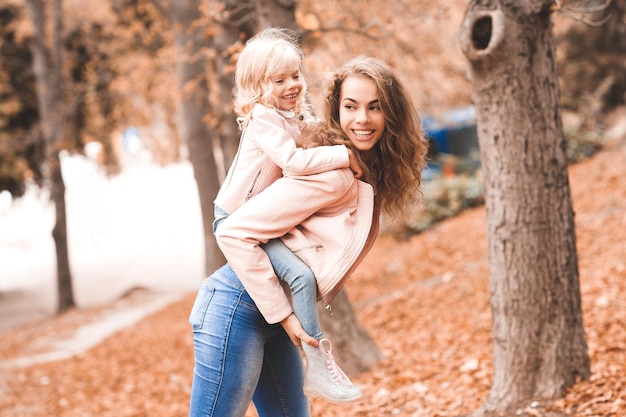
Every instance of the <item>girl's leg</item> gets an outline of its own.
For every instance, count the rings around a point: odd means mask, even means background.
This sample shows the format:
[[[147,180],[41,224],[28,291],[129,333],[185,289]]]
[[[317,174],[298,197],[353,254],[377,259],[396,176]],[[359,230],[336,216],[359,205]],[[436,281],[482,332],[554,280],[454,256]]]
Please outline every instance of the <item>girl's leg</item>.
[[[276,325],[275,335],[266,343],[263,365],[259,381],[253,398],[254,404],[260,417],[290,417],[295,416],[307,417],[311,416],[308,398],[304,395],[303,388],[304,373],[301,352],[291,341],[280,325]]]
[[[214,205],[214,220],[212,224],[212,228],[214,233],[218,230],[217,229],[221,223],[223,221],[228,217],[228,213],[227,213],[218,206]]]
[[[294,312],[300,321],[304,330],[311,336],[320,341],[322,334],[316,307],[317,288],[315,278],[309,267],[278,239],[274,239],[262,246],[267,254],[278,277],[288,283],[292,292],[292,303]],[[330,342],[325,338],[317,349],[303,343],[307,364],[306,374],[304,380],[304,390],[309,395],[323,398],[333,403],[344,403],[356,401],[362,398],[362,391],[352,383],[335,362]],[[264,367],[263,373],[273,374]],[[279,355],[277,360],[281,360]]]
[[[316,339],[322,338],[322,330],[320,325],[316,307],[317,293],[317,286],[315,277],[310,268],[279,239],[273,239],[261,246],[267,254],[277,276],[288,284],[291,290],[292,296],[292,303],[294,312],[306,333]]]
[[[226,265],[202,283],[189,319],[193,329],[195,363],[190,405],[190,416],[221,417],[243,417],[251,401],[263,364],[264,340],[268,325],[260,314],[228,265]]]

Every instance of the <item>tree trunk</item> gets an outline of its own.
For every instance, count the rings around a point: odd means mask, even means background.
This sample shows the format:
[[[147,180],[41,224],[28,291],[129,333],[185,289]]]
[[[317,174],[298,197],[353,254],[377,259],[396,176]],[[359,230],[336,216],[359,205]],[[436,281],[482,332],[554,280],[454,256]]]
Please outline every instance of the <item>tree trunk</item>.
[[[553,398],[561,395],[580,378],[587,379],[591,375],[582,318],[574,223],[559,102],[553,34],[551,27],[551,1],[474,1],[469,4],[461,30],[461,47],[469,62],[469,74],[477,116],[480,152],[484,174],[487,218],[494,353],[494,379],[488,398],[476,415],[507,410],[533,398]]]
[[[255,14],[254,5],[250,3],[243,3],[238,0],[227,0],[223,2],[224,10],[221,19],[217,20],[218,32],[214,37],[212,42],[216,51],[215,58],[215,69],[217,80],[216,86],[219,90],[219,105],[221,112],[219,127],[220,146],[222,151],[222,156],[224,171],[227,172],[237,151],[240,137],[240,132],[233,109],[234,72],[236,59],[236,54],[240,51],[234,47],[239,42],[244,42],[255,33]]]
[[[65,186],[62,175],[58,152],[49,159],[48,166],[50,171],[51,189],[51,199],[53,200],[55,208],[55,224],[52,233],[56,249],[57,273],[58,297],[58,304],[57,311],[61,313],[75,306],[69,257],[65,196]]]
[[[591,47],[595,47],[599,51],[612,53],[626,52],[626,0],[612,0],[608,5],[606,9],[602,9],[592,14],[592,21],[605,22],[598,27],[588,31],[589,35],[586,43]]]
[[[193,167],[200,200],[203,223],[203,232],[205,247],[205,273],[209,274],[225,263],[225,259],[215,240],[212,229],[214,217],[213,200],[219,188],[219,179],[213,149],[214,134],[205,121],[210,113],[209,92],[206,70],[208,64],[207,55],[201,51],[206,45],[205,26],[197,23],[201,17],[197,2],[190,0],[171,1],[171,12],[175,25],[176,69],[180,99],[179,115],[181,136],[188,146],[190,161]]]
[[[297,30],[298,28],[295,17],[296,0],[256,0],[256,10],[258,26],[261,30],[270,27],[282,27]]]
[[[33,68],[35,76],[40,124],[45,146],[45,163],[47,167],[47,175],[51,185],[51,195],[55,208],[55,223],[52,234],[55,243],[57,266],[58,313],[75,306],[73,294],[71,273],[69,259],[65,197],[65,187],[59,157],[59,152],[62,146],[61,139],[63,132],[64,114],[61,97],[62,71],[61,47],[62,9],[61,0],[55,0],[52,7],[54,16],[49,46],[46,42],[46,10],[43,0],[28,0],[27,4],[34,30],[34,40],[32,44]]]
[[[236,61],[233,57],[234,52],[239,52],[232,48],[238,41],[245,42],[259,29],[275,26],[297,29],[295,18],[295,8],[296,2],[292,0],[260,0],[250,3],[243,3],[237,0],[227,0],[223,2],[224,12],[221,19],[217,21],[219,29],[213,40],[213,45],[217,53],[215,65],[217,77],[222,114],[220,118],[219,132],[224,168],[227,171],[236,153],[239,141],[239,132],[232,106],[232,95],[234,84],[234,66]]]
[[[325,334],[333,343],[333,354],[346,374],[354,375],[369,369],[384,357],[382,353],[367,332],[360,324],[345,290],[342,290],[336,298],[330,311],[319,305],[318,312],[322,328]]]

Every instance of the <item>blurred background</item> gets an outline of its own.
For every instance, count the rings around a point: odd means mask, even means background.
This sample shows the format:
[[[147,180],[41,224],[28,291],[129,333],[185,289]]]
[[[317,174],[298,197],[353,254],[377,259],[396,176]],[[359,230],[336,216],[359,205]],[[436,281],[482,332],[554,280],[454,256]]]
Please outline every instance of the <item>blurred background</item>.
[[[460,50],[458,36],[467,1],[367,1],[352,2],[324,0],[289,2],[288,11],[270,2],[270,15],[261,13],[256,2],[110,0],[47,2],[15,0],[0,0],[0,329],[55,313],[59,309],[60,275],[72,284],[71,303],[83,307],[103,305],[138,287],[171,294],[193,291],[204,276],[220,260],[205,231],[211,200],[236,148],[238,138],[230,100],[233,65],[243,43],[261,25],[278,24],[300,30],[312,103],[319,108],[320,83],[326,72],[358,54],[368,54],[384,60],[395,68],[412,92],[431,143],[429,168],[424,173],[424,199],[412,218],[400,227],[402,234],[419,233],[436,222],[482,202],[479,149],[465,59]],[[590,156],[602,146],[603,133],[624,101],[625,0],[606,2],[565,1],[554,16],[563,121],[572,162]],[[55,160],[63,176],[67,266],[59,271],[58,243],[52,236],[59,210],[59,176],[55,176]],[[47,70],[44,79],[37,71],[37,57],[45,57]],[[48,110],[42,112],[41,96],[48,97]],[[54,20],[55,10],[62,10],[62,24]]]

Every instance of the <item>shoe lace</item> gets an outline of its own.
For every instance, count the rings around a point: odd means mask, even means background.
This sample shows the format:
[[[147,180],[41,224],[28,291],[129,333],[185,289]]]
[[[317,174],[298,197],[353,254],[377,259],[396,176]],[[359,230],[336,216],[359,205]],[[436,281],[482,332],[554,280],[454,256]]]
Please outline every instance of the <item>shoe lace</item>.
[[[327,366],[330,374],[335,381],[347,384],[348,385],[353,385],[351,381],[348,377],[342,370],[336,362],[332,353],[332,344],[329,339],[324,338],[319,340],[319,349],[326,357]]]

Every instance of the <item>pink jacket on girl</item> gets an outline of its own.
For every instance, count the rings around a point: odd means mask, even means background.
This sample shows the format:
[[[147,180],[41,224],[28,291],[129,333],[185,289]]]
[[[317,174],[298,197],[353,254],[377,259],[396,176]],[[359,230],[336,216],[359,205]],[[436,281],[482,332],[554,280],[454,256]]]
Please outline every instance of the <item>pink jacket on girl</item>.
[[[356,179],[349,167],[310,175],[286,176],[276,181],[261,193],[253,197],[222,222],[216,234],[218,244],[225,253],[229,253],[230,263],[267,322],[276,324],[292,313],[288,287],[277,278],[268,257],[259,245],[282,235],[282,241],[311,268],[316,277],[318,285],[318,295],[327,305],[331,302],[371,247],[377,235],[379,209],[375,204],[373,186]]]
[[[215,204],[230,215],[250,198],[262,191],[273,182],[283,176],[283,172],[287,175],[307,175],[349,166],[348,150],[344,145],[330,147],[305,149],[297,148],[294,139],[300,135],[301,123],[297,117],[287,117],[275,110],[256,103],[252,111],[252,117],[241,138],[238,150],[227,176],[216,197]]]

